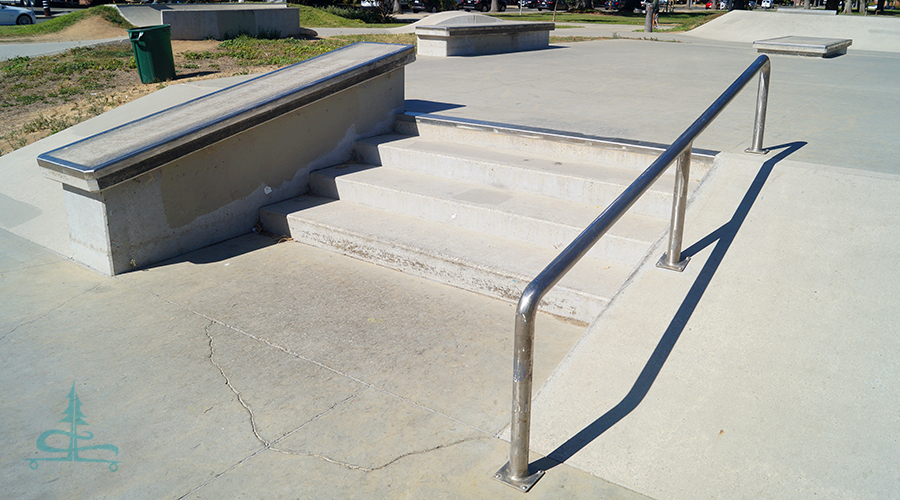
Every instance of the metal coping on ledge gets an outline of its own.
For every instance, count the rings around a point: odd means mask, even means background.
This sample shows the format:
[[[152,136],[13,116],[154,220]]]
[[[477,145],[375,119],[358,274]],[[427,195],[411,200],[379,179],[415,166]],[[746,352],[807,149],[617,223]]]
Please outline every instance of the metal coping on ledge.
[[[97,182],[100,190],[137,176],[160,165],[190,152],[179,151],[176,157],[167,157],[165,152],[188,144],[195,150],[209,145],[222,139],[215,133],[226,127],[230,136],[276,117],[266,115],[273,112],[281,114],[323,98],[315,95],[324,89],[331,93],[346,89],[394,69],[401,67],[415,60],[414,46],[360,42],[272,71],[111,128],[39,155],[37,159],[40,166],[48,170],[60,173],[64,177]],[[209,98],[242,86],[253,84],[274,74],[286,71],[314,60],[327,57],[335,52],[349,50],[361,45],[389,45],[397,48],[291,90],[275,94],[264,101],[240,106],[228,113],[166,137],[160,141],[126,150],[109,160],[95,166],[82,165],[57,156],[59,152],[76,145],[88,142],[115,131],[157,118],[173,110],[195,105]],[[140,163],[142,168],[110,183],[98,182],[106,177],[120,177],[113,174]],[[149,165],[142,164],[162,156],[162,161]],[[373,67],[371,72],[362,71],[368,67]],[[307,103],[305,96],[314,96]],[[261,114],[263,119],[253,120]],[[361,74],[364,78],[357,80]]]
[[[414,112],[409,111],[397,116],[398,120],[411,121],[421,119],[430,123],[451,126],[477,128],[538,139],[549,139],[569,142],[598,143],[627,150],[657,155],[666,149],[668,145],[617,138],[604,137],[572,132],[509,124],[457,117],[452,117],[422,112]],[[720,151],[693,148],[692,155],[695,159],[701,159],[711,162]]]

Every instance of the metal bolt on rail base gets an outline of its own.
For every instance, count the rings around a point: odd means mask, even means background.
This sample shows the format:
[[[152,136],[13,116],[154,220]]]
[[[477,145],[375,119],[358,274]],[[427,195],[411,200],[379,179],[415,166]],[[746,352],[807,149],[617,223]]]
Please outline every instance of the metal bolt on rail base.
[[[517,478],[510,476],[510,465],[508,461],[498,472],[494,474],[493,478],[524,493],[529,491],[540,478],[544,475],[546,471],[540,470],[522,478]]]

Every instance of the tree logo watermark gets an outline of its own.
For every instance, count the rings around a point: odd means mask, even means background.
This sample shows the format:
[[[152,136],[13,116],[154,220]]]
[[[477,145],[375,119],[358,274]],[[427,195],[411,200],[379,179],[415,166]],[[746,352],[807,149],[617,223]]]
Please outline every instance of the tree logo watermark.
[[[67,453],[63,456],[25,459],[29,461],[30,469],[37,469],[41,461],[99,462],[109,464],[109,471],[117,471],[119,461],[95,458],[80,457],[79,453],[90,450],[106,450],[118,455],[118,447],[108,444],[78,447],[79,440],[88,440],[93,439],[93,433],[86,431],[83,435],[78,433],[77,427],[87,425],[84,414],[80,411],[81,403],[75,391],[75,383],[73,382],[72,388],[68,396],[69,402],[67,408],[63,413],[64,417],[60,422],[70,424],[69,431],[52,429],[44,432],[38,437],[36,444],[38,450],[50,453]],[[69,438],[68,448],[55,447],[47,444],[48,439],[57,435],[65,436]],[[54,441],[60,441],[57,437]]]

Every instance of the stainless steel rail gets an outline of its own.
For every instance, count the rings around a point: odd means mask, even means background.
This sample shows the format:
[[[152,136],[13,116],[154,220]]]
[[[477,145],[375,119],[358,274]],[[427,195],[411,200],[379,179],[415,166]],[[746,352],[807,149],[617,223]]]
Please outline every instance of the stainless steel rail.
[[[768,153],[762,148],[771,64],[768,57],[763,54],[753,62],[718,99],[565,249],[526,287],[518,302],[515,325],[510,461],[493,476],[498,480],[526,493],[540,478],[545,471],[529,472],[529,458],[534,332],[535,319],[539,302],[598,241],[673,163],[677,161],[677,169],[668,249],[656,265],[681,272],[689,260],[680,258],[692,143],[748,83],[759,72],[758,98],[751,146],[745,152],[761,154]]]

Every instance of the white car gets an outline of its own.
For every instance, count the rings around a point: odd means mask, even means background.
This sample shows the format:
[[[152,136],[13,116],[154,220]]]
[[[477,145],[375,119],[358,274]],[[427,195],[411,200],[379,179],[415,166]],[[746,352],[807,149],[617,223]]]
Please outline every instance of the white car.
[[[772,7],[772,3],[771,0],[762,0],[760,4],[763,9],[769,9]]]
[[[34,24],[36,20],[30,9],[9,6],[0,4],[0,25],[10,25],[14,24],[19,25],[23,25]]]

